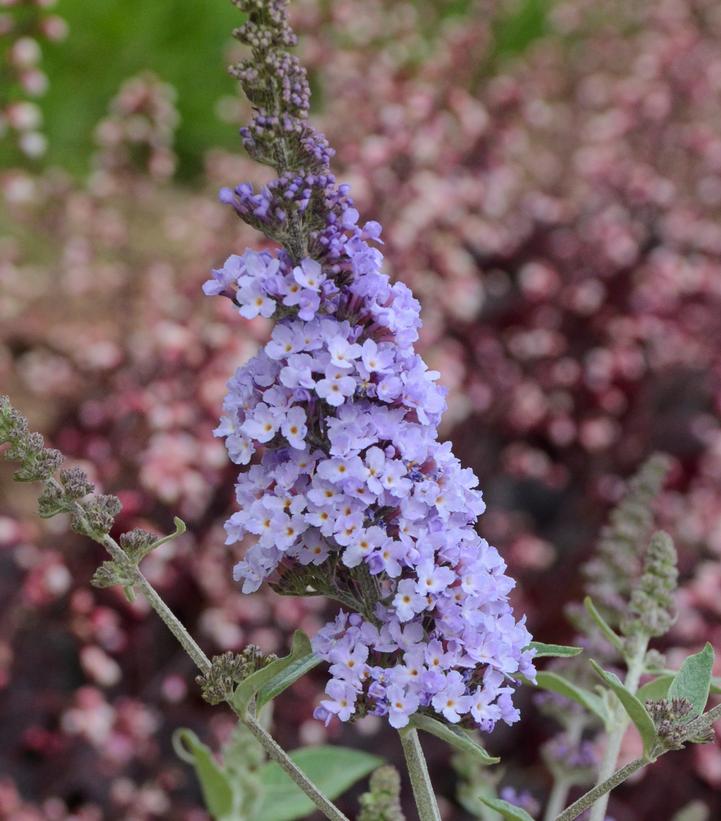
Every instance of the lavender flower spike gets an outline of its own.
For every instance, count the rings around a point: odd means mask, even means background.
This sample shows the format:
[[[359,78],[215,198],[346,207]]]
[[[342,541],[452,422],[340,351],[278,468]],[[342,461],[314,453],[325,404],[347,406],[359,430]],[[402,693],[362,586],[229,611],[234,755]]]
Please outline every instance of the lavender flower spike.
[[[252,58],[233,69],[257,112],[251,124],[240,133],[251,156],[276,168],[280,176],[257,193],[246,183],[220,194],[243,218],[283,246],[275,253],[250,251],[230,257],[205,286],[205,292],[232,297],[244,317],[273,317],[276,321],[269,344],[231,378],[218,435],[225,437],[231,460],[243,466],[235,489],[239,509],[226,523],[229,544],[250,537],[253,542],[234,572],[248,594],[269,579],[280,594],[327,594],[347,607],[313,639],[314,650],[330,665],[331,678],[315,715],[326,722],[335,716],[345,721],[368,713],[386,716],[393,727],[404,727],[416,711],[490,731],[499,719],[511,724],[519,718],[511,698],[516,674],[535,677],[526,624],[514,618],[508,598],[514,583],[497,551],[476,533],[473,525],[485,507],[476,476],[454,456],[449,443],[438,442],[437,427],[445,406],[444,391],[414,348],[420,325],[419,304],[405,285],[383,274],[379,223],[361,223],[346,186],[338,185],[328,168],[331,152],[325,139],[306,122],[309,94],[305,72],[283,48],[294,43],[283,0],[235,0],[249,18],[235,35],[253,49]]]

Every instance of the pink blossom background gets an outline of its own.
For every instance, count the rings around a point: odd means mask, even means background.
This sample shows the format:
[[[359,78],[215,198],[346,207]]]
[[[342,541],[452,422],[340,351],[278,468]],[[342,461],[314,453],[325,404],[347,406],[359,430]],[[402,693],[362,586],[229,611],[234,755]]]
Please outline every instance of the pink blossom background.
[[[544,32],[515,57],[502,51],[497,22],[505,4],[468,1],[461,16],[442,17],[437,3],[359,2],[303,0],[294,5],[303,58],[319,91],[316,119],[338,150],[335,168],[352,186],[362,215],[382,220],[390,271],[413,287],[424,305],[423,352],[450,390],[445,430],[462,460],[479,474],[488,505],[481,532],[498,546],[519,582],[514,601],[544,642],[570,639],[562,607],[583,593],[579,571],[628,475],[655,449],[670,453],[675,465],[656,512],[680,550],[679,618],[665,646],[673,662],[708,640],[721,649],[721,11],[713,0],[646,0],[636,3],[559,0],[550,7]],[[199,288],[210,266],[260,240],[214,200],[218,186],[263,175],[239,153],[207,149],[202,186],[176,181],[173,142],[177,121],[173,88],[145,73],[124,84],[97,130],[93,172],[82,181],[57,168],[9,164],[0,174],[0,383],[37,428],[125,504],[117,526],[170,530],[173,514],[186,520],[189,532],[147,559],[144,571],[210,655],[252,643],[281,652],[294,628],[314,632],[333,608],[318,600],[290,600],[268,592],[243,597],[230,579],[235,553],[224,546],[222,523],[232,508],[233,470],[213,433],[227,376],[266,338],[266,323],[240,323],[231,306],[202,298]],[[88,586],[102,551],[71,533],[65,521],[36,519],[32,489],[13,485],[5,467],[0,469],[0,819],[205,819],[194,776],[171,752],[172,729],[189,725],[216,748],[232,727],[230,714],[201,702],[190,663],[141,600],[129,605],[120,592]],[[617,821],[667,818],[695,797],[721,815],[721,743],[673,754],[611,800],[611,813]],[[321,674],[296,684],[276,705],[274,732],[285,746],[330,741],[363,746],[397,760],[396,740],[374,719],[327,730],[311,718]],[[526,699],[523,726],[494,733],[487,746],[504,757],[507,783],[528,786],[541,798],[549,784],[534,749],[554,731]],[[428,743],[431,767],[448,819],[462,819],[446,748]],[[231,99],[218,101],[225,119],[243,119],[243,105]]]

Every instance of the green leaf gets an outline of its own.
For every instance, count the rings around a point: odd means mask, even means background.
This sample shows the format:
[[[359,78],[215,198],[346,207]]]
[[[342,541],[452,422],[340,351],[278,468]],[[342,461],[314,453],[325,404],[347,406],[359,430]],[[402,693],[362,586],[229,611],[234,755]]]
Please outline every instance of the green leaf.
[[[235,813],[240,796],[236,796],[233,785],[229,777],[214,759],[211,750],[199,740],[198,736],[192,731],[186,728],[182,728],[175,731],[172,738],[172,742],[177,755],[183,760],[194,767],[203,795],[205,805],[208,811],[214,819],[221,819],[230,816]]]
[[[290,753],[290,757],[331,801],[336,798],[383,763],[382,759],[364,752],[352,749],[327,745],[300,749]],[[271,762],[260,768],[259,776],[266,793],[255,821],[289,821],[304,818],[315,810],[313,803],[275,762]]]
[[[139,562],[157,548],[184,534],[187,530],[187,526],[183,520],[176,516],[173,520],[175,528],[174,532],[153,541],[140,553],[134,558]]]
[[[687,658],[676,675],[668,690],[667,699],[684,698],[690,702],[693,708],[692,713],[688,715],[689,720],[698,716],[704,711],[709,696],[711,681],[711,673],[714,661],[714,650],[708,642],[702,651]]]
[[[536,653],[535,658],[550,657],[571,657],[576,656],[583,652],[583,648],[579,647],[554,644],[548,644],[541,642],[534,641],[529,644],[527,649],[535,649]]]
[[[665,699],[670,685],[674,678],[674,674],[670,675],[663,674],[641,686],[636,694],[637,698],[643,703],[650,700],[654,700]]]
[[[482,802],[492,809],[501,814],[501,816],[509,821],[535,821],[526,811],[519,807],[501,799],[481,797]]]
[[[282,693],[286,689],[319,664],[321,660],[318,656],[311,652],[299,656],[283,669],[258,691],[256,698],[256,706],[258,710]]]
[[[271,663],[252,674],[239,684],[233,695],[233,706],[243,716],[246,712],[249,704],[259,691],[264,690],[264,703],[276,696],[284,689],[295,681],[302,673],[294,675],[302,665],[302,660],[309,664],[309,657],[314,657],[309,639],[301,630],[295,632],[293,636],[290,654]]]
[[[710,694],[721,695],[721,677],[712,677],[710,684]],[[667,676],[671,678],[675,677],[678,671],[667,669],[659,669],[654,671],[658,676]]]
[[[709,811],[705,804],[701,801],[694,801],[687,805],[674,816],[672,821],[708,821],[709,815]]]
[[[608,716],[602,700],[592,692],[569,681],[557,673],[546,671],[539,671],[536,676],[538,687],[561,695],[574,701],[596,716],[606,725]]]
[[[607,622],[595,605],[591,598],[588,595],[584,600],[584,607],[596,625],[604,636],[615,649],[623,656],[625,653],[624,642],[616,633]]]
[[[465,731],[456,727],[452,727],[433,718],[422,714],[416,713],[410,720],[411,725],[440,739],[462,752],[472,754],[482,765],[490,765],[498,763],[500,759],[491,755],[482,747]]]
[[[656,744],[657,736],[655,725],[650,715],[641,701],[634,694],[629,691],[615,674],[604,670],[592,659],[591,664],[596,672],[619,699],[626,712],[637,728],[642,738],[645,754],[650,754]]]

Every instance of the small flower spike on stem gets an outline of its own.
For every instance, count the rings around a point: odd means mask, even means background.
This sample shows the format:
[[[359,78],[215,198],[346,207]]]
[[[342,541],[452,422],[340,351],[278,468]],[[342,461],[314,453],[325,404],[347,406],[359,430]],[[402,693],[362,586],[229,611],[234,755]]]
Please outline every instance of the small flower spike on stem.
[[[418,734],[416,729],[407,727],[399,731],[401,742],[412,787],[420,821],[440,821],[441,817]]]
[[[360,812],[358,816],[358,821],[405,821],[400,802],[401,781],[397,770],[393,766],[385,765],[374,771],[370,778],[368,792],[360,796]]]
[[[644,558],[642,575],[632,592],[628,614],[621,625],[626,638],[628,668],[625,683],[626,689],[635,694],[645,668],[647,647],[650,639],[665,634],[673,622],[673,593],[677,583],[676,553],[672,540],[666,533],[659,531],[652,536]],[[597,784],[601,785],[611,778],[617,762],[623,737],[630,721],[624,711],[618,704],[613,725],[609,733],[605,752],[599,771]],[[589,821],[603,821],[608,803],[607,791],[593,807]]]

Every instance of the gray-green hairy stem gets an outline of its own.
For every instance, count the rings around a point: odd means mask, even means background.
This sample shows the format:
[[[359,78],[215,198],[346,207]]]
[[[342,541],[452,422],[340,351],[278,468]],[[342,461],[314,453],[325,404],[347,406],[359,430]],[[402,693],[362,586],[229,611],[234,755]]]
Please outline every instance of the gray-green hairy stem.
[[[409,727],[400,731],[400,737],[420,821],[440,821],[441,817],[417,730]]]
[[[596,808],[601,805],[599,799],[607,798],[610,792],[647,764],[648,760],[642,757],[634,760],[614,773],[608,778],[588,792],[557,816],[556,821],[572,821],[590,807]],[[605,817],[605,804],[603,812]]]
[[[570,790],[574,783],[574,779],[565,767],[560,771],[557,767],[553,772],[554,779],[543,817],[545,821],[553,821],[564,808]],[[572,715],[566,730],[569,745],[576,745],[582,737],[584,725],[584,718],[580,715]]]
[[[616,771],[581,797],[558,816],[554,821],[572,821],[592,806],[594,811],[603,804],[605,813],[606,802],[611,791],[624,782],[636,772],[649,764],[653,763],[657,758],[673,749],[677,749],[684,743],[693,743],[710,735],[714,723],[721,719],[721,703],[707,712],[687,724],[681,743],[671,747],[660,745],[652,751],[652,755],[638,758]]]
[[[618,702],[613,713],[612,725],[609,730],[605,751],[598,773],[597,786],[607,783],[615,770],[623,738],[630,723],[629,717]],[[627,690],[633,694],[637,691],[640,679],[644,669],[644,664],[648,642],[648,638],[639,636],[634,642],[628,660],[628,670],[624,683]],[[608,793],[613,786],[607,790],[598,794],[598,802],[593,805],[589,821],[603,821],[608,803]]]
[[[348,821],[347,817],[309,780],[303,772],[290,758],[280,746],[252,715],[248,714],[242,716],[236,712],[240,721],[244,724],[263,747],[270,758],[275,761],[313,802],[329,821]],[[151,606],[175,637],[201,673],[208,674],[211,669],[211,662],[180,621],[172,612],[162,598],[144,576],[139,568],[135,567],[133,573],[134,581],[143,593]],[[118,543],[110,536],[106,534],[100,541],[114,559],[127,562],[129,559]]]

